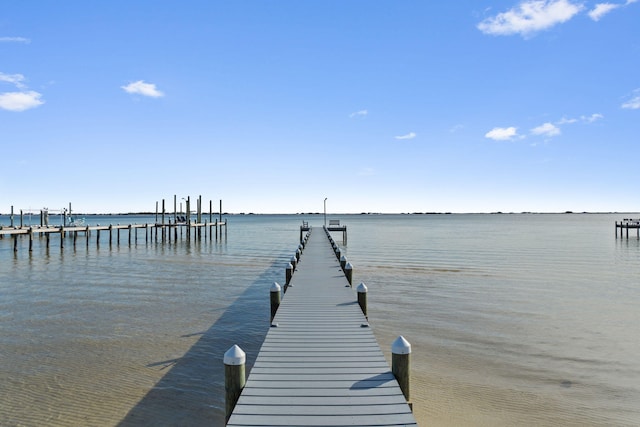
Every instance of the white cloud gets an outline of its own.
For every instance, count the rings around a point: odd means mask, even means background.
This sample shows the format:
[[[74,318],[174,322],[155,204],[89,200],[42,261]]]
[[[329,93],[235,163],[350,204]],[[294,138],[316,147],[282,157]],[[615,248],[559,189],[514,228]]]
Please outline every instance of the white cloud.
[[[27,91],[25,92],[9,92],[0,94],[0,108],[10,111],[19,112],[40,106],[45,102],[41,100],[41,94],[34,91]]]
[[[512,127],[504,128],[496,127],[485,134],[485,137],[491,139],[498,141],[503,141],[510,140],[517,136],[517,127]]]
[[[20,89],[27,87],[22,83],[25,79],[25,77],[21,74],[7,74],[0,72],[0,82],[4,82],[13,84],[18,88],[22,88]]]
[[[547,122],[537,127],[532,129],[531,132],[534,135],[541,135],[549,137],[560,135],[561,132],[559,128],[549,122]]]
[[[622,6],[622,5],[618,4],[608,3],[598,3],[588,14],[591,19],[597,22],[605,15],[613,10]]]
[[[365,109],[366,110],[362,110],[355,112],[352,113],[348,116],[351,118],[359,116],[366,116],[368,115],[368,111]]]
[[[0,42],[12,43],[23,43],[28,44],[32,41],[30,39],[22,37],[0,37]]]
[[[495,35],[506,35],[519,34],[526,37],[538,32],[549,28],[555,25],[566,22],[582,10],[583,6],[579,3],[573,3],[569,0],[528,0],[519,4],[517,8],[513,8],[508,11],[486,19],[478,24],[477,28],[484,33]]]
[[[158,90],[155,84],[150,83],[146,83],[142,80],[137,81],[120,87],[128,93],[141,95],[155,98],[164,96],[164,93]]]
[[[588,123],[592,123],[599,120],[604,118],[603,114],[595,113],[588,116],[584,115],[580,116],[580,118],[568,118],[564,117],[555,123],[557,125],[574,124],[579,122]]]
[[[640,109],[640,89],[636,89],[629,100],[623,103],[621,107],[627,109]]]
[[[578,122],[580,120],[573,118],[569,118],[563,117],[562,119],[556,122],[556,124],[560,125],[569,124],[573,124]]]
[[[592,123],[596,121],[604,118],[603,114],[595,113],[590,116],[581,116],[581,120],[582,120],[587,123]]]
[[[408,134],[399,136],[395,136],[395,139],[400,140],[407,140],[415,138],[417,135],[416,133],[412,132],[411,132]]]

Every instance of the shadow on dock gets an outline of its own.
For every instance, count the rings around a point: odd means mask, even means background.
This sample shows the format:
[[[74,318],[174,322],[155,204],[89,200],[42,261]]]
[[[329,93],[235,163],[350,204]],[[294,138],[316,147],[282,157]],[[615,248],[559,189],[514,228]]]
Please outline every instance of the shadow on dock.
[[[240,345],[247,354],[247,374],[254,363],[269,328],[269,289],[273,281],[278,281],[282,275],[283,260],[278,260],[257,278],[225,311],[207,331],[187,334],[202,336],[181,358],[161,361],[152,361],[146,366],[169,370],[164,376],[128,413],[117,426],[123,427],[138,426],[170,426],[225,425],[225,402],[223,354],[234,344]],[[245,323],[248,314],[257,312],[264,312],[264,322],[256,321]],[[255,319],[255,314],[249,317]]]

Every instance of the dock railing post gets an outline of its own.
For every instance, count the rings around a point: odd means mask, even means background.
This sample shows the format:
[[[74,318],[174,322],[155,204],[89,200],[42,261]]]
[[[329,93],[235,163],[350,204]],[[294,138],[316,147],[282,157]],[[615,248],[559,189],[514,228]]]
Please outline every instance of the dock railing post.
[[[350,286],[352,286],[353,268],[350,262],[347,262],[344,268],[345,275],[348,281]]]
[[[245,369],[246,355],[244,351],[238,346],[234,345],[224,354],[225,376],[225,407],[226,411],[225,424],[229,419],[245,385],[246,381]]]
[[[270,322],[273,322],[273,320],[279,307],[281,300],[281,289],[280,285],[276,282],[274,282],[270,289],[270,299],[271,317]]]
[[[289,263],[286,268],[285,275],[285,285],[284,292],[286,293],[287,290],[290,285],[291,278],[292,278],[294,266],[290,263]]]
[[[398,382],[401,389],[407,401],[410,402],[410,361],[411,345],[403,336],[399,336],[392,344],[392,372]]]
[[[363,283],[359,283],[361,284],[357,287],[357,295],[358,303],[366,319],[367,317],[368,320],[367,307],[367,294],[368,290],[367,286]]]

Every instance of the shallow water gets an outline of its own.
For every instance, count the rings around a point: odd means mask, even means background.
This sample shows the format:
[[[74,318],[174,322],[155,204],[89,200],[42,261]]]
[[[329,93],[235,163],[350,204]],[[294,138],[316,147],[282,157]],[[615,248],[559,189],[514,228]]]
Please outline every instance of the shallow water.
[[[348,225],[348,242],[343,248],[354,267],[354,281],[364,281],[369,288],[369,319],[385,353],[400,333],[412,343],[412,400],[420,425],[640,425],[640,344],[637,337],[640,265],[640,244],[637,239],[615,239],[613,223],[620,215],[517,215],[373,215],[335,216]],[[93,234],[87,247],[81,235],[74,249],[69,237],[64,249],[37,238],[31,254],[26,239],[21,239],[16,254],[9,238],[0,240],[0,350],[3,362],[0,372],[0,425],[222,425],[224,414],[222,354],[236,342],[246,351],[250,367],[269,325],[268,290],[273,281],[284,281],[284,268],[296,248],[302,219],[321,227],[323,216],[246,216],[230,216],[227,239],[147,243],[143,231],[131,247],[124,233],[120,244],[109,245],[104,231],[98,247]],[[152,217],[86,217],[88,223],[154,222]]]

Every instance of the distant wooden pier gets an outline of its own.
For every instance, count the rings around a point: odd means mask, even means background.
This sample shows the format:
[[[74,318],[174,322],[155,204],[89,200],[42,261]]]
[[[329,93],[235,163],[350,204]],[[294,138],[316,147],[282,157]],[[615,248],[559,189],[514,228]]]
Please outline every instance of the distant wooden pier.
[[[236,345],[225,354],[225,370],[232,375],[235,364],[243,367],[237,370],[237,380],[225,380],[228,396],[238,396],[233,388],[243,387],[236,403],[227,404],[232,410],[227,426],[417,426],[408,402],[408,372],[402,375],[404,380],[397,379],[396,368],[390,369],[368,323],[359,293],[366,289],[363,283],[358,290],[358,301],[337,257],[335,245],[319,230],[303,243],[304,255],[291,258],[297,260],[294,275],[287,275],[286,293],[275,311],[271,326],[244,387],[244,353]],[[279,286],[276,286],[276,301],[280,296]],[[408,363],[408,350],[404,356]]]
[[[640,219],[624,219],[619,222],[615,221],[615,231],[616,239],[618,236],[618,230],[620,230],[620,238],[624,237],[622,233],[626,231],[626,238],[629,239],[629,229],[636,229],[637,238],[640,239]]]
[[[204,236],[206,240],[208,232],[209,241],[215,236],[216,241],[223,231],[227,236],[227,221],[220,222],[216,221],[212,223],[163,223],[100,225],[74,226],[28,226],[0,227],[0,239],[7,236],[13,238],[14,251],[18,251],[18,239],[26,236],[29,240],[29,251],[33,251],[33,243],[36,236],[45,238],[47,247],[50,246],[51,237],[59,236],[59,247],[64,248],[66,239],[72,238],[72,245],[76,246],[79,236],[84,236],[85,244],[89,245],[91,235],[95,232],[95,243],[99,245],[102,231],[108,233],[108,242],[111,246],[114,242],[120,244],[122,230],[127,232],[127,241],[130,246],[133,240],[137,242],[138,238],[138,230],[144,230],[145,236],[145,242],[154,241],[176,241],[183,236],[182,230],[189,241],[193,236],[201,240],[204,229]]]
[[[192,218],[191,204],[190,197],[184,198],[186,205],[186,212],[182,214],[182,202],[178,211],[177,196],[174,195],[174,209],[172,213],[167,212],[165,208],[165,199],[162,200],[162,210],[159,212],[159,202],[156,203],[155,223],[140,224],[80,225],[71,217],[71,205],[61,213],[62,225],[58,226],[49,225],[49,211],[45,208],[39,212],[39,225],[24,225],[24,213],[21,209],[19,216],[19,226],[15,222],[14,209],[11,205],[10,225],[0,226],[0,240],[6,236],[13,237],[14,251],[18,251],[18,238],[25,236],[29,238],[29,251],[33,250],[34,236],[44,237],[49,248],[51,236],[60,236],[59,245],[64,249],[66,237],[72,237],[75,248],[79,235],[84,235],[87,247],[91,236],[95,231],[96,235],[95,241],[99,246],[101,232],[108,232],[108,244],[113,244],[115,234],[116,244],[120,244],[120,235],[123,230],[128,232],[127,239],[129,245],[134,241],[138,241],[138,230],[143,229],[145,233],[145,242],[154,241],[176,241],[184,235],[188,241],[193,237],[197,239],[207,238],[207,233],[210,240],[221,238],[224,229],[224,237],[227,238],[227,220],[222,220],[222,199],[220,203],[219,218],[213,219],[213,201],[209,202],[209,221],[204,220],[205,215],[202,211],[202,197],[198,197],[195,218]],[[31,217],[33,213],[26,213]]]

